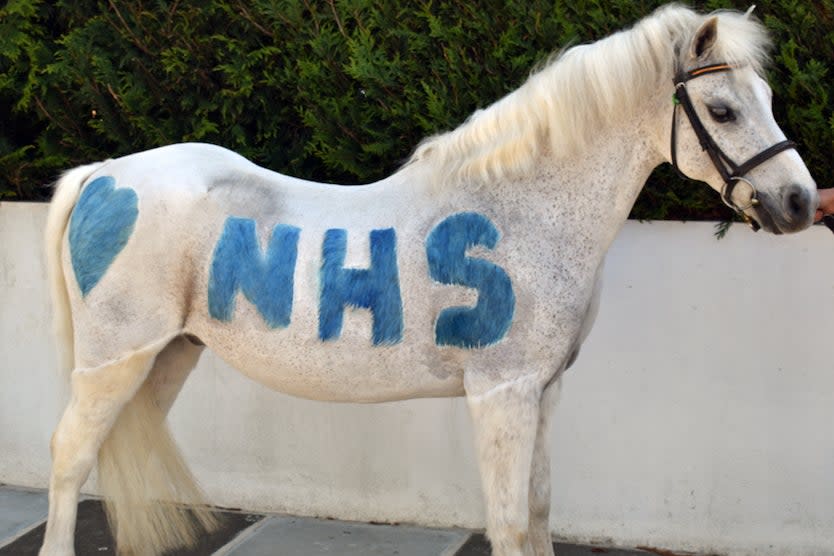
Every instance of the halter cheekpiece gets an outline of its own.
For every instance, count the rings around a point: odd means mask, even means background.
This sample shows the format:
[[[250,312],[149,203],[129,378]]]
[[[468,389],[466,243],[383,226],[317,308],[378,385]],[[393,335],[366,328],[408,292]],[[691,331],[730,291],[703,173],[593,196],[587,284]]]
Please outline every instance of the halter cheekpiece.
[[[674,105],[671,133],[671,153],[672,165],[680,175],[686,177],[679,168],[677,162],[676,144],[678,107],[682,106],[697,137],[702,148],[709,156],[724,182],[721,192],[722,201],[742,216],[742,218],[756,230],[760,227],[754,220],[745,214],[744,210],[759,205],[756,188],[745,176],[749,171],[783,151],[796,148],[796,144],[789,140],[779,142],[760,152],[741,164],[736,164],[717,144],[703,125],[688,95],[686,83],[695,78],[705,75],[733,70],[734,66],[724,63],[700,67],[686,72],[679,72],[674,78],[675,92],[673,97]],[[737,206],[732,199],[733,190],[740,180],[746,183],[751,187],[751,199],[749,205],[742,207]]]

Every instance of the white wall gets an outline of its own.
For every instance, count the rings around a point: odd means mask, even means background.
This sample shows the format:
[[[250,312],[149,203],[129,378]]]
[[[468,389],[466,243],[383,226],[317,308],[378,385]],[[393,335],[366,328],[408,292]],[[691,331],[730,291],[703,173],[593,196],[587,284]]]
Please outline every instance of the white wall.
[[[834,544],[834,236],[820,227],[796,236],[775,237],[734,226],[725,240],[715,241],[712,224],[628,223],[613,247],[607,265],[602,307],[596,326],[576,365],[566,375],[553,431],[553,532],[564,538],[741,554],[833,554]],[[190,378],[171,415],[174,432],[214,504],[352,519],[479,527],[484,519],[467,415],[461,400],[424,400],[368,406],[328,404],[295,399],[264,389],[235,373],[209,354]],[[45,487],[49,468],[48,441],[67,392],[54,369],[40,234],[45,218],[45,205],[0,203],[0,483]]]

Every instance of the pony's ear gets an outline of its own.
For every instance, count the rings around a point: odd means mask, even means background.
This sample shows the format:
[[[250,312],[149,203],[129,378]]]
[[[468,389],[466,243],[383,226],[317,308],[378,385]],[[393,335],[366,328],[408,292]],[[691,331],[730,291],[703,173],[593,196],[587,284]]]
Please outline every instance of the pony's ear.
[[[717,37],[717,25],[718,21],[717,17],[712,16],[700,27],[694,36],[690,49],[690,54],[693,58],[698,59],[705,58],[715,44]]]

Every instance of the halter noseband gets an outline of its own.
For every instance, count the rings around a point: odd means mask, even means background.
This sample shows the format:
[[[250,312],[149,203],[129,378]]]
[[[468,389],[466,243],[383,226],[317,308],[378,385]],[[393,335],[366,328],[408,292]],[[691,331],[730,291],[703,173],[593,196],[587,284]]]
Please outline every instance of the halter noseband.
[[[717,144],[703,125],[687,93],[686,83],[694,78],[713,73],[729,71],[735,67],[724,63],[705,66],[677,74],[674,80],[675,88],[673,118],[671,132],[671,151],[672,165],[680,175],[686,177],[678,167],[676,148],[678,106],[682,106],[703,150],[707,152],[714,165],[724,182],[721,192],[721,199],[729,207],[741,215],[744,220],[757,231],[759,225],[742,211],[759,205],[756,189],[750,180],[745,177],[748,172],[782,151],[796,148],[796,144],[789,140],[779,142],[755,155],[740,165],[736,164]],[[740,207],[735,204],[732,198],[733,191],[739,180],[747,183],[751,189],[751,200],[748,206]]]

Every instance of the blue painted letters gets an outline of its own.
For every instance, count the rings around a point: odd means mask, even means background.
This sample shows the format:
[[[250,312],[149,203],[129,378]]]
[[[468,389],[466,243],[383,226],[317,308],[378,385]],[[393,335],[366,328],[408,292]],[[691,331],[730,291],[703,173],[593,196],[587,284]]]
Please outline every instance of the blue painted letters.
[[[319,336],[323,341],[337,338],[341,331],[345,305],[370,309],[373,317],[372,336],[374,345],[398,343],[402,338],[403,324],[402,303],[399,285],[396,252],[396,234],[392,228],[370,231],[370,269],[344,269],[347,234],[345,229],[331,229],[326,232],[322,248],[322,264],[320,274],[320,295]]]
[[[469,348],[476,348],[492,344],[504,337],[512,322],[515,304],[515,297],[510,279],[502,268],[485,260],[466,257],[466,250],[477,245],[493,249],[499,238],[499,233],[490,220],[480,214],[472,212],[463,212],[449,216],[433,229],[426,240],[426,249],[430,274],[433,279],[441,283],[461,285],[479,289],[478,303],[473,307],[453,307],[442,310],[435,325],[436,344]]]
[[[229,217],[226,222],[223,232],[215,248],[209,280],[208,295],[209,312],[212,317],[222,321],[230,321],[234,312],[236,291],[241,290],[248,300],[254,304],[270,328],[289,326],[293,299],[293,282],[297,256],[297,247],[300,229],[292,226],[278,225],[273,229],[265,257],[261,253],[253,220],[234,217]]]
[[[509,331],[514,315],[515,297],[511,281],[504,269],[486,260],[466,256],[466,251],[475,246],[494,249],[501,235],[489,219],[479,213],[463,212],[448,216],[431,231],[425,242],[430,277],[439,283],[469,287],[478,290],[478,301],[474,307],[450,307],[441,311],[435,324],[435,344],[443,346],[454,346],[467,349],[484,347],[500,341]],[[253,303],[271,328],[289,326],[293,302],[294,278],[300,229],[292,226],[278,225],[274,227],[265,254],[260,250],[253,220],[230,216],[216,245],[210,271],[208,290],[209,314],[216,319],[228,322],[233,316],[238,289]],[[323,341],[338,339],[341,334],[346,306],[370,310],[372,318],[372,341],[374,345],[394,345],[402,340],[404,325],[397,256],[397,236],[393,228],[370,231],[370,267],[362,269],[345,268],[348,233],[346,229],[329,229],[325,233],[322,245],[319,278],[319,305],[318,336]]]
[[[76,280],[83,296],[86,296],[101,279],[113,261],[125,246],[133,231],[138,214],[138,200],[135,190],[128,188],[115,189],[115,179],[110,176],[102,176],[91,181],[83,190],[72,213],[69,229],[69,243],[71,260]]]

